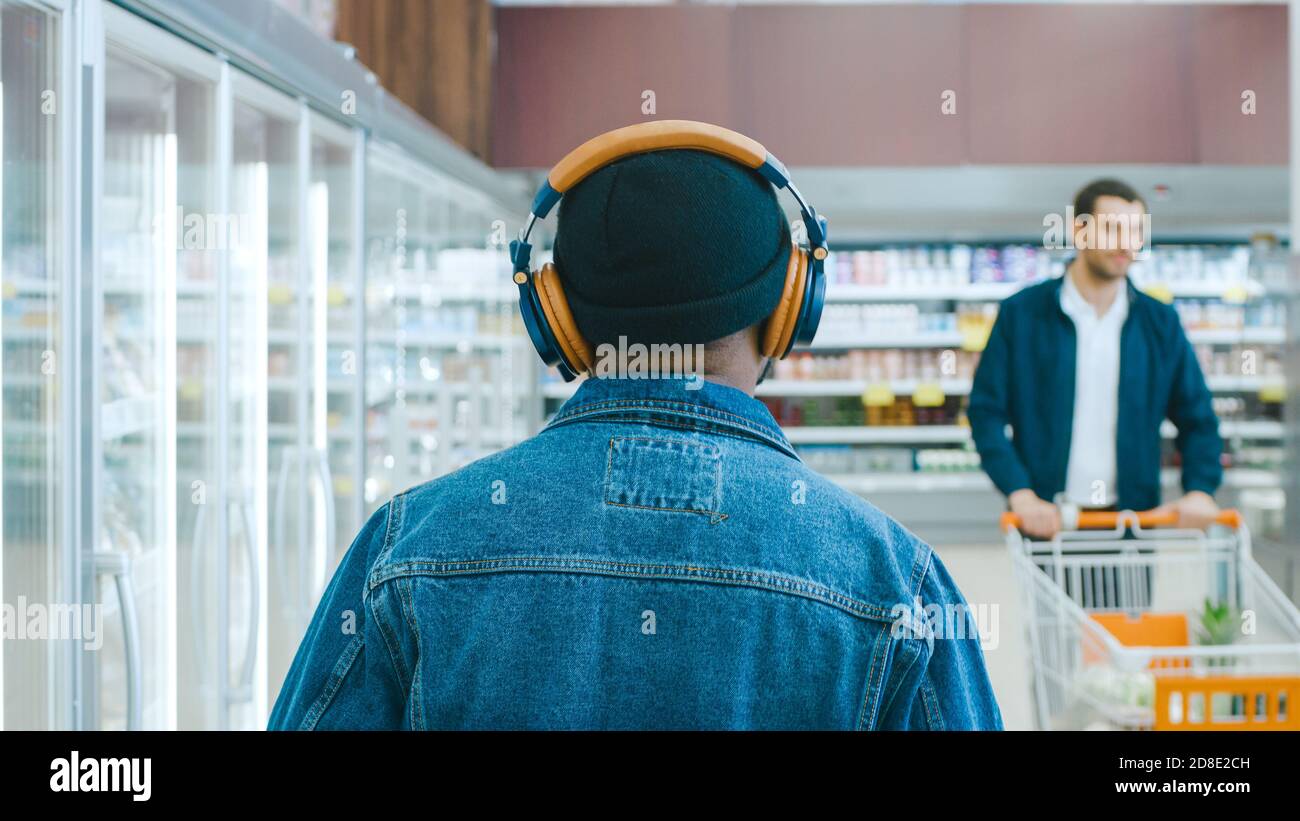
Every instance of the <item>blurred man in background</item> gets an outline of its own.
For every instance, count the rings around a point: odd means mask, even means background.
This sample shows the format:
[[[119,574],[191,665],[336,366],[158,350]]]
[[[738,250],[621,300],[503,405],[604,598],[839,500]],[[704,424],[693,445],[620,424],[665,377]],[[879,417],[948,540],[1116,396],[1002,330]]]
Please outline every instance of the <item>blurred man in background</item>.
[[[1220,483],[1222,445],[1209,391],[1192,347],[1173,308],[1137,290],[1126,275],[1145,241],[1146,204],[1133,188],[1115,179],[1091,182],[1076,195],[1070,229],[1077,255],[1067,263],[1065,275],[1022,290],[1004,301],[974,379],[969,410],[973,436],[985,470],[1021,520],[1023,533],[1040,538],[1051,537],[1063,527],[1059,503],[1069,502],[1082,508],[1173,511],[1181,527],[1206,527],[1219,512],[1213,496]],[[1182,457],[1182,497],[1161,507],[1161,426],[1167,417],[1177,428],[1176,446]]]

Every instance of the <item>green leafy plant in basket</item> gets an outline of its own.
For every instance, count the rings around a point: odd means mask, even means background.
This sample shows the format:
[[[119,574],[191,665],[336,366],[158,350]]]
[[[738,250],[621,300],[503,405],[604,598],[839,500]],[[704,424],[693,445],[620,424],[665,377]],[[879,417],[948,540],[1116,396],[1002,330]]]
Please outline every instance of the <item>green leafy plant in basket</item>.
[[[1216,605],[1207,596],[1199,621],[1198,640],[1201,645],[1227,645],[1235,643],[1240,631],[1241,614],[1237,610],[1226,603]]]
[[[1232,645],[1240,635],[1241,613],[1226,603],[1215,604],[1207,596],[1199,620],[1197,640],[1202,646]],[[1212,698],[1213,713],[1220,716],[1239,717],[1244,714],[1244,701],[1241,697],[1217,692]],[[1206,658],[1207,666],[1221,669],[1235,666],[1236,659],[1230,656]],[[1201,712],[1195,707],[1189,705],[1191,713]],[[1201,721],[1201,716],[1194,716],[1192,720]]]

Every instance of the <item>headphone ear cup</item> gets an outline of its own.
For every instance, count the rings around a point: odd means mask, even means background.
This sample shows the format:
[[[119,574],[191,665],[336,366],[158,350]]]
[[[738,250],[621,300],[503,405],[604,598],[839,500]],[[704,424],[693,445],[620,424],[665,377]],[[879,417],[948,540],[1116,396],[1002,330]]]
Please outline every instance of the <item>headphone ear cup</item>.
[[[793,243],[788,263],[786,278],[778,305],[768,319],[763,332],[761,352],[764,356],[776,359],[783,359],[792,347],[793,339],[803,304],[809,266],[806,252],[798,245]]]
[[[535,287],[548,325],[556,341],[559,351],[570,368],[576,373],[589,373],[594,366],[594,357],[591,346],[582,335],[577,326],[564,294],[557,269],[552,263],[548,263],[534,275]]]

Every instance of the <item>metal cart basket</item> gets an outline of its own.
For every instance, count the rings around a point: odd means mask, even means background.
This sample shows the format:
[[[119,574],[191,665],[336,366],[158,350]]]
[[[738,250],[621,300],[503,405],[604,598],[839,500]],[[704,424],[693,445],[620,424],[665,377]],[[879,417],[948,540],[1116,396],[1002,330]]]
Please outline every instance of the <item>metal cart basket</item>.
[[[1110,729],[1215,730],[1300,729],[1300,612],[1252,558],[1249,532],[1237,511],[1224,511],[1209,531],[1174,529],[1171,515],[1129,512],[1083,512],[1051,541],[1035,541],[1020,534],[1018,517],[1008,512],[1002,522],[1022,600],[1031,660],[1036,723],[1040,729]]]

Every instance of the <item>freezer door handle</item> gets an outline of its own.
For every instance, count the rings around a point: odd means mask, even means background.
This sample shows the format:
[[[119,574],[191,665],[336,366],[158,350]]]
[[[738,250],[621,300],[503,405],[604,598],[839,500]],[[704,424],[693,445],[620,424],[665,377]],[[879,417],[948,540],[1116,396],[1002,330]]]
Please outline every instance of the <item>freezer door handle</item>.
[[[253,503],[249,498],[237,501],[232,499],[231,504],[239,510],[245,531],[244,542],[249,571],[249,616],[245,649],[240,671],[239,684],[228,694],[228,702],[235,703],[251,701],[253,697],[253,676],[256,659],[257,637],[260,626],[260,576],[257,551],[257,533],[253,507]]]
[[[194,642],[198,650],[199,677],[201,681],[208,681],[209,669],[208,657],[204,643],[206,635],[206,617],[203,604],[205,600],[203,593],[203,571],[205,531],[206,501],[197,506],[191,542],[191,562],[190,581],[191,595],[190,606],[194,614],[193,623],[195,631]]]
[[[138,614],[135,607],[134,592],[130,568],[130,558],[125,552],[105,551],[94,554],[94,567],[97,575],[112,575],[114,579],[122,622],[127,684],[127,730],[141,730],[142,702],[141,657]]]
[[[288,575],[285,564],[285,543],[286,529],[285,524],[287,493],[290,476],[290,468],[299,457],[297,447],[289,445],[282,448],[280,467],[277,479],[275,492],[273,532],[272,537],[273,572],[277,579],[277,586],[280,592],[282,604],[287,604],[291,607],[287,582]]]
[[[316,459],[316,469],[322,485],[323,498],[325,509],[326,536],[325,540],[326,560],[319,564],[315,590],[317,597],[323,593],[327,581],[328,569],[328,555],[335,549],[336,539],[336,515],[333,483],[327,450],[315,451]]]

